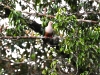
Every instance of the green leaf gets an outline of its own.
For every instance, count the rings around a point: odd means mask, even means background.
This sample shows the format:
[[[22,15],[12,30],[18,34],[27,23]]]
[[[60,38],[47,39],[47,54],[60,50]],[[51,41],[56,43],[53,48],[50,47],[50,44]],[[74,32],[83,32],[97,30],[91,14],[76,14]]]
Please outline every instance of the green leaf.
[[[92,64],[93,64],[93,59],[89,59]]]
[[[0,0],[1,3],[3,1],[1,0]]]
[[[46,72],[48,71],[44,70],[42,72],[43,75],[46,75]]]
[[[57,63],[57,60],[54,60],[51,64],[51,68],[55,68]]]
[[[29,57],[33,60],[35,60],[36,56],[37,55],[33,54]]]

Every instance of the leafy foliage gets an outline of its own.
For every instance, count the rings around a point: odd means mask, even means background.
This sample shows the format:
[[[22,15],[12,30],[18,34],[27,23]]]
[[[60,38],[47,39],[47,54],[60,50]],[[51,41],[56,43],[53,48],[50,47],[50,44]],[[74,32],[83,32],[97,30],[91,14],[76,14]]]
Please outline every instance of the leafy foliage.
[[[97,6],[92,4],[96,1],[90,1],[92,0],[87,1],[77,0],[65,0],[64,3],[65,1],[64,5],[62,0],[52,0],[48,1],[42,0],[32,0],[20,1],[15,0],[13,1],[9,0],[5,1],[1,0],[0,2],[11,7],[9,12],[7,14],[7,8],[1,9],[4,13],[5,17],[9,18],[9,25],[4,32],[1,32],[0,33],[1,36],[14,36],[12,37],[19,36],[41,36],[43,28],[47,25],[47,23],[51,20],[54,22],[53,27],[55,31],[56,35],[60,37],[59,47],[58,49],[53,46],[49,46],[48,44],[44,45],[42,40],[40,39],[20,39],[14,40],[6,39],[0,40],[0,47],[1,51],[0,52],[1,56],[0,61],[0,74],[6,73],[19,75],[36,74],[37,71],[39,73],[37,74],[50,75],[65,75],[63,74],[72,75],[99,75],[100,73],[99,68],[100,70],[100,40],[99,42],[100,36],[100,27],[99,23],[96,24],[92,23],[92,20],[100,22],[99,21],[100,17],[100,13],[98,13],[100,6],[100,4],[97,0]],[[34,19],[38,17],[40,18],[40,19],[43,23],[38,26],[40,27],[38,27],[36,21],[35,23],[31,23],[33,19],[33,17],[35,17]],[[20,11],[15,10],[16,4],[16,3],[20,3],[18,4],[22,6],[22,11]],[[33,30],[28,27],[31,27],[32,29],[32,25],[37,26],[37,28],[41,27],[40,32],[41,33],[37,33],[35,32],[39,32],[38,29],[36,31],[34,27],[33,26]],[[89,23],[85,21],[86,22],[82,22],[78,21],[78,19],[89,20]],[[28,9],[29,7],[29,11],[25,14],[22,12],[23,10]],[[33,16],[34,15],[29,12],[34,12],[30,10],[35,10],[35,16]],[[9,62],[7,60],[12,61],[13,61],[13,65],[9,64]],[[3,30],[5,26],[1,25],[1,31],[3,31]],[[3,65],[7,65],[7,68],[3,68]],[[14,58],[13,53],[14,51],[16,55]],[[8,59],[6,60],[1,60],[2,57],[6,59]],[[42,16],[38,14],[41,12]],[[8,63],[3,63],[5,61]],[[23,4],[24,1],[26,4]],[[46,8],[46,10],[42,9]],[[1,15],[0,15],[2,19],[3,19]],[[49,17],[47,16],[45,15],[49,15]],[[3,14],[1,11],[0,13]],[[14,67],[13,69],[10,68]],[[6,32],[6,34],[3,33]],[[20,67],[17,66],[20,65]],[[10,69],[8,70],[9,67]]]

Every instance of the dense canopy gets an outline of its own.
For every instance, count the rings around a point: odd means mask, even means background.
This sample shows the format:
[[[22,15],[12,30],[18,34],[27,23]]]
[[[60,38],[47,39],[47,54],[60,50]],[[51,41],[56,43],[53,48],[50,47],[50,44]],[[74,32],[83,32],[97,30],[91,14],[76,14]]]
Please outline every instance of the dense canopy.
[[[98,0],[46,0],[0,0],[0,75],[6,74],[11,75],[99,75],[100,73],[100,21],[100,1]],[[54,23],[53,24],[54,34],[52,38],[45,38],[44,35],[44,30],[46,26],[47,26],[49,21],[53,21]],[[45,43],[44,40],[45,40],[49,41]]]

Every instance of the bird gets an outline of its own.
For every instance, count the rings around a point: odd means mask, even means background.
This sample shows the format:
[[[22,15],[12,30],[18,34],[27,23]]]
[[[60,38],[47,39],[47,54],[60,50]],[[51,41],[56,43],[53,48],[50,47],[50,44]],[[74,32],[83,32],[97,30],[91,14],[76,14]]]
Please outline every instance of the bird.
[[[49,45],[52,40],[53,36],[53,30],[54,32],[52,25],[53,25],[53,21],[49,21],[48,24],[44,29],[44,31],[43,36],[44,36],[43,40],[44,44],[45,44],[49,43]]]
[[[51,21],[49,21],[47,26],[45,28],[44,37],[51,38],[53,37],[53,31],[54,33],[53,26],[52,28],[53,22]]]
[[[59,45],[59,39],[56,35],[52,25],[55,23],[53,21],[49,21],[47,26],[45,27],[44,32],[44,39],[43,40],[44,44],[48,44],[53,47],[54,47],[55,45],[57,50],[59,48],[58,43]]]

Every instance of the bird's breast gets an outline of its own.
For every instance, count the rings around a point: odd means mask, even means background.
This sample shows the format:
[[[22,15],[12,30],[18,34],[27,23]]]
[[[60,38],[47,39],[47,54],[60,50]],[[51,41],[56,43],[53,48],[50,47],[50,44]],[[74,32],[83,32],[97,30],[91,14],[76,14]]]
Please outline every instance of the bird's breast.
[[[53,28],[48,26],[45,28],[45,32],[50,33],[54,32],[53,31]]]

